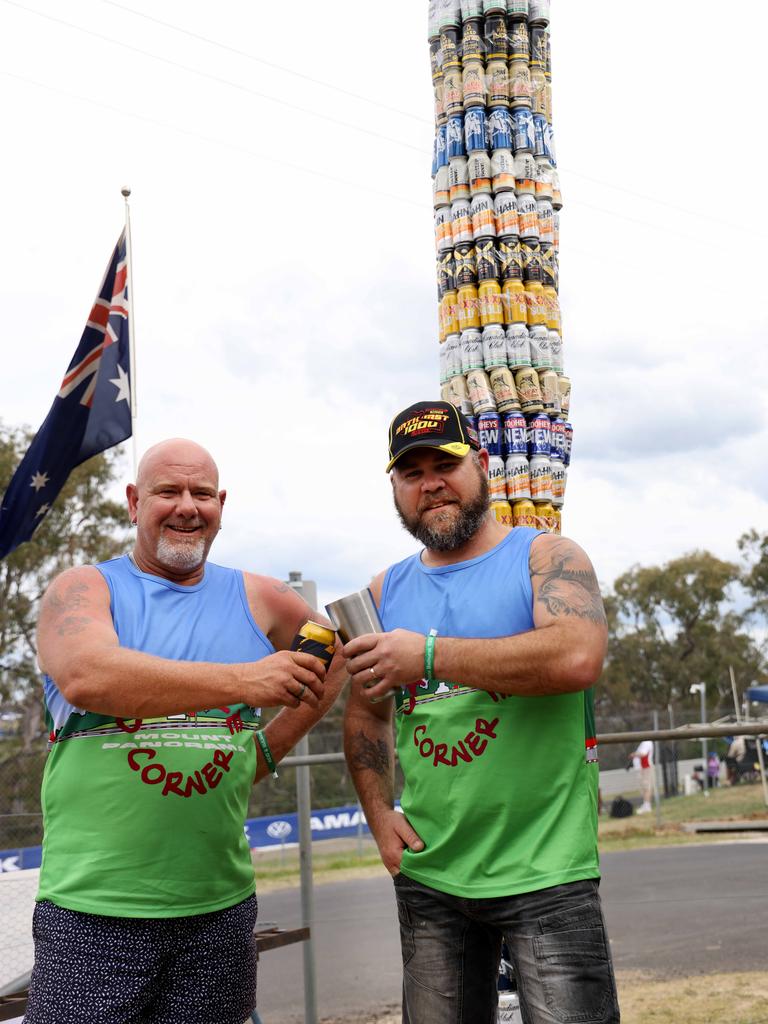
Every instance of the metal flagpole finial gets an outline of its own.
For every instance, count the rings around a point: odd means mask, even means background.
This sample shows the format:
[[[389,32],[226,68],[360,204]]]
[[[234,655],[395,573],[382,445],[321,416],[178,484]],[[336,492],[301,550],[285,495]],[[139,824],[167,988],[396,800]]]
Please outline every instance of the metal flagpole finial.
[[[131,193],[131,189],[127,186],[123,186],[121,189],[121,194],[126,200],[130,197]]]

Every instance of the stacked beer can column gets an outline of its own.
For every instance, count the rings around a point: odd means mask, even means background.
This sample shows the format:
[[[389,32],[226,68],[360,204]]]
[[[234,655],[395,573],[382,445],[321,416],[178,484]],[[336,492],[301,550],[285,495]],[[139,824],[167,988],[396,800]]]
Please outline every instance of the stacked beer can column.
[[[436,126],[433,173],[438,286],[441,394],[468,415],[490,457],[490,490],[497,518],[512,525],[536,525],[559,533],[573,430],[569,422],[570,380],[564,375],[562,333],[558,291],[559,210],[562,206],[552,136],[549,0],[429,0],[429,43],[435,96]]]

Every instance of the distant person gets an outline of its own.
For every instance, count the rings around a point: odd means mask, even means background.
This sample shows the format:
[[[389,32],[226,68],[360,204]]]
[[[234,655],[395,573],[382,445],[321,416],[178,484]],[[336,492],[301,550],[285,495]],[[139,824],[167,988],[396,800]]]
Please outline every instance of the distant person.
[[[390,426],[388,464],[396,509],[405,528],[425,547],[376,577],[371,586],[386,632],[361,636],[343,647],[352,683],[346,710],[345,746],[349,767],[384,864],[393,876],[399,915],[404,973],[403,1020],[407,1024],[485,1024],[495,1019],[501,942],[506,939],[526,1024],[553,1024],[557,1021],[619,1022],[615,985],[598,892],[597,819],[597,764],[591,688],[601,671],[608,633],[598,583],[587,555],[571,541],[530,528],[507,528],[489,512],[488,453],[472,439],[466,420],[450,403],[422,401],[398,414]],[[404,785],[401,814],[394,810],[393,713]]]
[[[637,748],[631,755],[638,776],[642,799],[641,805],[638,809],[637,814],[648,813],[652,811],[652,799],[654,783],[654,775],[653,758],[654,746],[652,740],[644,740],[639,743]]]
[[[280,581],[207,563],[208,552],[219,530],[226,492],[219,489],[218,470],[209,453],[194,442],[176,439],[154,446],[141,460],[136,483],[127,487],[128,511],[137,532],[132,553],[98,565],[69,569],[54,580],[42,600],[38,638],[52,740],[42,790],[45,837],[34,923],[35,961],[25,1024],[241,1024],[254,1008],[256,979],[254,871],[243,827],[251,788],[329,708],[340,689],[344,669],[335,664],[328,676],[319,658],[287,651],[298,628],[315,614],[295,592]],[[260,707],[284,707],[259,736]]]
[[[714,788],[719,785],[720,769],[720,759],[717,753],[713,751],[708,754],[707,768],[708,788]]]

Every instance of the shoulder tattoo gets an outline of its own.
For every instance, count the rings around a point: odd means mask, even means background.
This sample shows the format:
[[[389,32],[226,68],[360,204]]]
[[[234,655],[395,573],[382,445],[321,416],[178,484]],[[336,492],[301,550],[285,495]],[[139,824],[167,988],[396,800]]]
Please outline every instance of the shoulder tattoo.
[[[45,606],[52,617],[54,629],[61,636],[70,636],[82,632],[92,620],[89,616],[75,614],[86,602],[86,595],[90,588],[87,583],[80,581],[68,583],[59,588],[49,592],[45,599]]]
[[[532,552],[530,560],[531,577],[537,601],[544,605],[553,617],[571,616],[585,619],[605,626],[607,622],[598,583],[592,568],[575,567],[574,562],[581,561],[569,541],[559,540],[542,551]]]

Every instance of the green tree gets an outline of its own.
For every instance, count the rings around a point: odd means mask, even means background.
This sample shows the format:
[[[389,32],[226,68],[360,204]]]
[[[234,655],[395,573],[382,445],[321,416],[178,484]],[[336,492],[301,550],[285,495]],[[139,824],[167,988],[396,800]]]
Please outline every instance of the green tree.
[[[738,542],[738,546],[744,557],[746,565],[742,574],[742,582],[753,602],[750,608],[750,612],[768,620],[768,533],[760,534],[754,529],[742,535]]]
[[[112,557],[124,549],[127,534],[125,507],[107,497],[110,485],[116,478],[120,456],[118,449],[110,449],[76,468],[31,539],[0,561],[0,703],[22,713],[22,748],[28,751],[42,731],[42,707],[40,679],[36,666],[37,654],[35,632],[39,599],[50,581],[61,571],[76,564],[95,562]],[[4,493],[17,466],[33,437],[28,431],[0,424],[0,493]]]
[[[762,654],[745,627],[746,613],[737,612],[734,605],[740,578],[738,567],[699,550],[657,567],[634,567],[617,579],[605,602],[611,630],[606,668],[600,690],[601,712],[628,717],[641,706],[663,708],[669,704],[686,707],[690,701],[689,688],[692,683],[707,682],[707,700],[711,710],[730,699],[729,665],[733,665],[737,678],[749,682],[763,671]]]

